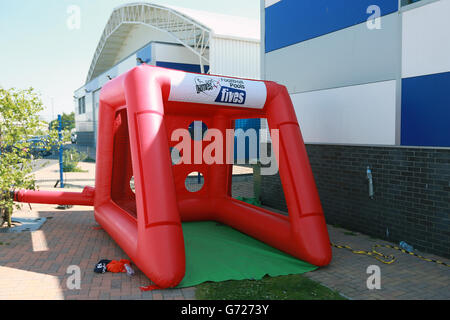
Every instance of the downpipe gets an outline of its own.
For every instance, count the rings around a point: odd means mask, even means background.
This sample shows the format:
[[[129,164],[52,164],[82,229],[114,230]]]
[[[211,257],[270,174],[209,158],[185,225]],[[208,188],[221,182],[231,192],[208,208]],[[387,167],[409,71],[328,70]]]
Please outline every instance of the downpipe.
[[[369,197],[372,201],[374,198],[374,193],[373,180],[372,171],[370,167],[368,165],[367,170],[367,177],[369,188]]]

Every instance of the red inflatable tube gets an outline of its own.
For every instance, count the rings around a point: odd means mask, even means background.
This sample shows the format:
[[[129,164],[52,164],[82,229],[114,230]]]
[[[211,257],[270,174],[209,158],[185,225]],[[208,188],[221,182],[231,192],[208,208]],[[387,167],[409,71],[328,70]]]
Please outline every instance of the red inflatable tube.
[[[15,200],[25,202],[94,205],[95,219],[129,256],[138,267],[160,288],[176,287],[183,278],[185,271],[185,247],[181,222],[211,220],[219,221],[300,259],[318,266],[326,266],[331,260],[331,247],[322,208],[297,119],[290,97],[285,87],[275,83],[188,73],[150,66],[144,64],[110,81],[103,87],[100,97],[95,191],[86,188],[83,194],[17,191]],[[207,164],[201,158],[199,163],[193,153],[185,157],[193,161],[176,165],[172,165],[171,150],[180,142],[171,140],[173,133],[182,128],[187,129],[193,121],[201,121],[210,129],[215,129],[226,138],[228,129],[234,129],[235,119],[267,118],[270,129],[277,129],[279,139],[273,139],[273,149],[279,151],[276,158],[290,216],[280,215],[231,198],[232,165],[226,160],[232,157],[234,139],[225,143],[223,152],[219,152],[219,163]],[[201,172],[204,178],[204,186],[200,191],[192,193],[186,189],[185,180],[191,172]],[[200,146],[202,153],[212,140],[188,141],[193,150]],[[135,191],[131,191],[130,180],[134,175]]]
[[[69,192],[47,191],[42,191],[20,190],[14,192],[14,200],[18,202],[29,203],[51,204],[66,205],[94,206],[94,199],[95,189],[91,187],[85,187],[82,193]]]

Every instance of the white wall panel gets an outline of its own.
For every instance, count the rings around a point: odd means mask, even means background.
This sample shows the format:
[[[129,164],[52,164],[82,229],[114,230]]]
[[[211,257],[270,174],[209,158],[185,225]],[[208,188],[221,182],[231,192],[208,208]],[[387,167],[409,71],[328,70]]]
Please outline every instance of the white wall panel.
[[[265,79],[275,81],[285,85],[291,94],[295,93],[349,86],[395,79],[400,76],[400,61],[401,41],[400,24],[398,14],[394,13],[381,18],[382,29],[378,30],[368,30],[366,23],[363,23],[270,52],[265,55]]]
[[[215,37],[211,40],[212,44],[210,47],[210,58],[211,74],[256,79],[260,79],[260,43],[250,41],[229,39]]]
[[[269,7],[281,1],[282,0],[265,0],[265,8]]]
[[[441,0],[414,9],[408,10],[403,13],[403,28],[402,77],[404,78],[444,72],[450,71],[450,0]]]
[[[144,25],[136,25],[125,39],[123,44],[121,48],[117,53],[115,64],[145,46],[148,42],[153,41],[169,42],[178,43],[174,38],[167,33],[156,29],[152,27]]]
[[[137,56],[138,55],[134,54],[132,55],[123,61],[117,66],[118,70],[118,75],[120,75],[128,71],[137,66]]]
[[[386,81],[369,84],[301,93],[291,95],[304,138],[305,142],[310,143],[372,144],[379,145],[394,145],[396,134],[396,81]]]
[[[83,89],[78,90],[79,97],[83,96],[84,94],[85,98],[85,102],[86,112],[83,114],[79,115],[77,111],[75,114],[76,122],[76,130],[80,132],[91,132],[94,130],[93,123],[93,110],[92,97],[92,93],[85,93],[84,87]],[[75,104],[76,110],[78,110],[78,101],[76,101]]]
[[[156,61],[174,62],[179,63],[193,64],[200,65],[200,58],[193,52],[184,46],[180,45],[167,44],[159,43],[153,43],[152,48],[153,52],[152,53],[155,60]],[[206,54],[209,55],[209,50],[206,50]],[[204,64],[208,64],[205,61]]]

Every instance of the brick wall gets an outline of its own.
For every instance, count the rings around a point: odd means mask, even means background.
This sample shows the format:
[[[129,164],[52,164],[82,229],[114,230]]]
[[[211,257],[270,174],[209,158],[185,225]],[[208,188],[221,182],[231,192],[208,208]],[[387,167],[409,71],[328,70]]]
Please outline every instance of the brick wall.
[[[398,243],[403,240],[422,251],[432,253],[450,258],[450,149],[382,147],[369,147],[326,145],[306,145],[327,222],[336,225],[376,237]],[[281,210],[287,210],[279,176],[262,176],[261,196],[263,204]],[[366,176],[367,166],[371,167],[372,171],[375,195],[373,200],[369,199],[369,188]]]

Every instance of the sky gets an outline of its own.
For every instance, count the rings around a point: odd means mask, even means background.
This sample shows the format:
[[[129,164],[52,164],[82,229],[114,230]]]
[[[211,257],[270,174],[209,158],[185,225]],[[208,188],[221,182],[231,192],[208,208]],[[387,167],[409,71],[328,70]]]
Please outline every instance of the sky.
[[[0,0],[0,87],[7,88],[19,88],[23,89],[33,87],[41,94],[45,109],[41,114],[45,120],[49,121],[63,112],[68,113],[74,111],[73,92],[83,86],[98,42],[111,13],[116,6],[139,1],[108,0]],[[199,10],[246,17],[259,20],[259,10],[260,0],[229,0],[225,1],[209,0],[154,0],[149,2],[161,5],[171,5]],[[69,28],[68,24],[74,12],[70,10],[71,6],[77,6],[80,10],[80,23],[79,28]]]

